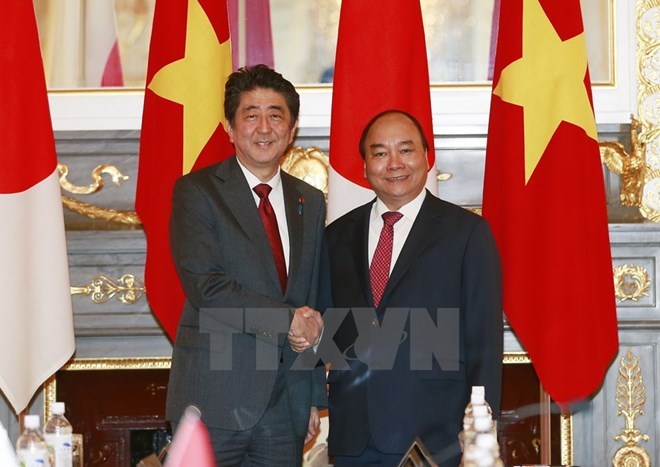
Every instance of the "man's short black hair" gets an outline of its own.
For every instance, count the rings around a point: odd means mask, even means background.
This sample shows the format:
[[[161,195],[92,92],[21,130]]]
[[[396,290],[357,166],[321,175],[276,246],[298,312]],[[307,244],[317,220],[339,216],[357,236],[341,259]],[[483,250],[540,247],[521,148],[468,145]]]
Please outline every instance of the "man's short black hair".
[[[297,121],[299,113],[300,103],[299,95],[292,83],[287,80],[279,73],[263,64],[246,67],[243,67],[232,73],[228,78],[225,86],[224,109],[226,119],[233,127],[235,122],[236,115],[242,94],[257,89],[270,89],[277,92],[283,96],[292,118],[292,125]]]

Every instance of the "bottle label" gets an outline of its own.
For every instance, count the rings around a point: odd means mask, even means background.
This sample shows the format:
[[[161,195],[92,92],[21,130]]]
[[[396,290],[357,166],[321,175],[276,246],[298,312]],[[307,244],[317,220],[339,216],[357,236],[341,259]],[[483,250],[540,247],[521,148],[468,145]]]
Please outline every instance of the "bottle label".
[[[53,448],[55,460],[54,467],[72,467],[72,434],[45,434],[44,437],[48,446]]]
[[[49,467],[48,456],[48,449],[33,449],[29,450],[26,449],[22,450],[18,450],[17,453],[20,467]]]

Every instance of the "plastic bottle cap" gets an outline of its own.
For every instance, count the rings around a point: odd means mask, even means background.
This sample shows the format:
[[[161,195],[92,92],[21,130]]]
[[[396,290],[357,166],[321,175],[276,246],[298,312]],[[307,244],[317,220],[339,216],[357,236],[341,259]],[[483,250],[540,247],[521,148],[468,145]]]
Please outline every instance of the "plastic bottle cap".
[[[485,387],[483,386],[472,386],[472,394],[480,394],[485,396]]]
[[[30,429],[38,429],[40,426],[40,422],[39,415],[33,414],[35,415],[25,415],[24,418],[24,424],[25,428]]]
[[[472,393],[471,397],[471,401],[472,405],[484,405],[485,403],[485,399],[483,394],[473,393]]]
[[[52,406],[52,413],[56,415],[63,415],[65,412],[65,403],[63,402],[54,402]]]

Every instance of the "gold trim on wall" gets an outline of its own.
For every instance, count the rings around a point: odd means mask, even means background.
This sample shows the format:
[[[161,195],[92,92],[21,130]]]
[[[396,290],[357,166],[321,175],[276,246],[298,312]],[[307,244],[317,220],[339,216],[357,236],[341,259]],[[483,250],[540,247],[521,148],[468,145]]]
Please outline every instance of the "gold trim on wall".
[[[99,192],[104,186],[103,174],[110,175],[113,183],[119,187],[122,181],[128,180],[128,176],[122,174],[120,170],[112,165],[105,164],[99,165],[92,170],[91,176],[93,183],[86,185],[74,185],[67,178],[69,171],[68,165],[62,163],[58,163],[60,185],[63,190],[70,193],[82,195],[91,194]],[[98,219],[110,222],[132,225],[141,225],[141,221],[135,211],[128,211],[111,209],[93,205],[70,197],[62,194],[62,200],[63,206],[71,211],[92,219]]]
[[[121,173],[119,169],[112,165],[103,164],[96,167],[92,171],[91,176],[93,183],[83,186],[73,185],[67,178],[69,171],[68,165],[63,163],[58,163],[58,169],[60,173],[59,179],[61,188],[66,191],[75,194],[91,194],[100,191],[104,186],[103,174],[109,174],[113,182],[118,187],[120,186],[122,181],[126,181],[129,177]]]
[[[622,302],[628,300],[636,301],[642,297],[649,296],[648,292],[651,285],[651,281],[647,269],[641,266],[630,264],[616,265],[613,269],[615,292],[618,301]]]
[[[621,176],[621,183],[619,199],[622,206],[640,207],[642,204],[642,195],[645,175],[646,171],[645,150],[645,145],[639,140],[639,132],[641,128],[641,123],[631,115],[631,123],[630,134],[632,149],[630,153],[626,152],[623,146],[620,142],[614,141],[600,142],[599,145],[601,159],[611,171]]]
[[[621,441],[625,444],[615,454],[612,463],[614,467],[626,467],[630,466],[643,467],[651,467],[651,461],[647,450],[639,445],[639,441],[649,441],[650,437],[636,428],[635,421],[637,417],[644,414],[644,407],[646,400],[646,393],[638,358],[633,353],[629,347],[625,356],[621,358],[616,387],[616,403],[619,408],[617,415],[624,416],[625,422],[620,434],[614,436],[614,441]]]
[[[642,189],[642,193],[640,213],[646,218],[654,222],[660,222],[660,61],[658,57],[660,53],[660,28],[656,19],[660,13],[660,2],[656,0],[637,0],[636,7],[637,65],[638,93],[637,97],[638,113],[641,123],[640,142],[646,146],[644,185]]]
[[[145,285],[141,279],[131,274],[124,274],[118,280],[113,280],[104,275],[98,275],[93,277],[90,283],[84,286],[74,286],[70,287],[70,291],[71,295],[84,295],[91,296],[92,301],[97,304],[101,304],[108,301],[116,295],[117,300],[127,305],[135,303],[138,300],[146,293]]]

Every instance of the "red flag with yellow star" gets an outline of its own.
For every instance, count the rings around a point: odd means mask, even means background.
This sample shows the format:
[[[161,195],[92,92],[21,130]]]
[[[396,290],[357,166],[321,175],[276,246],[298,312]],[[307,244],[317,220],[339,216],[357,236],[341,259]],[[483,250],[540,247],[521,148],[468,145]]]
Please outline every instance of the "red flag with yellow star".
[[[509,0],[501,3],[498,45],[495,65],[488,137],[484,189],[483,213],[493,228],[503,262],[504,311],[511,326],[530,357],[541,382],[552,398],[564,408],[591,395],[602,384],[606,371],[618,349],[617,323],[605,195],[587,62],[585,37],[579,0],[559,2],[551,0]]]
[[[192,170],[201,168],[229,157],[234,151],[226,132],[223,104],[225,80],[232,71],[230,39],[226,2],[210,0],[157,2],[155,12],[151,39],[140,144],[139,167],[136,200],[136,209],[143,223],[147,240],[147,253],[145,271],[145,283],[151,309],[170,339],[174,339],[184,301],[184,294],[174,267],[169,244],[169,225],[172,192],[175,180]]]

